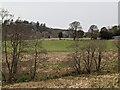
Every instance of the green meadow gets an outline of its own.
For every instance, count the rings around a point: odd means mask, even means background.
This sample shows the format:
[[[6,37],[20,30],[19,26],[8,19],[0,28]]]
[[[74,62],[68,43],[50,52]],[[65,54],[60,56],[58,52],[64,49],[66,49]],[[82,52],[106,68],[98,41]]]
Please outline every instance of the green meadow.
[[[42,40],[41,42],[41,39],[38,43],[38,50],[40,50],[42,46],[46,51],[51,52],[69,52],[73,50],[69,47],[75,42],[72,40]],[[24,40],[24,50],[27,52],[33,52],[34,50],[35,40]],[[118,49],[116,47],[113,40],[105,40],[106,45],[106,47],[107,45],[106,50],[110,51],[114,51]],[[85,43],[91,41],[91,40],[86,39],[84,40],[79,40],[79,44],[80,46],[84,46]],[[7,41],[8,52],[10,52],[12,48],[11,49],[11,45],[10,41]],[[4,42],[3,45],[4,47]],[[96,42],[95,44],[97,44]]]

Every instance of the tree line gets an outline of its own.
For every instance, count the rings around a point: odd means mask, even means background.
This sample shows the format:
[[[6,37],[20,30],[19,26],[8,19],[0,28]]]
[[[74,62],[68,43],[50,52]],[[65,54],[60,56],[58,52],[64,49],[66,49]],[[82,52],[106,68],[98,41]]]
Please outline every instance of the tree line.
[[[84,38],[98,39],[96,38],[105,39],[111,39],[115,37],[113,36],[120,36],[120,27],[119,25],[115,25],[108,28],[106,27],[101,27],[101,29],[98,28],[97,25],[91,25],[87,31],[87,32],[84,31],[82,27],[82,26],[79,21],[73,21],[73,22],[69,24],[68,29],[64,30],[68,33],[65,36],[67,38],[73,38],[73,40],[81,38],[85,37]],[[24,34],[29,38],[28,36],[32,35],[32,34],[36,29],[34,28],[38,28],[37,31],[41,33],[42,37],[45,37],[46,39],[45,35],[47,34],[48,36],[46,37],[49,38],[50,38],[50,35],[53,34],[53,29],[49,27],[47,27],[45,23],[40,23],[39,21],[35,22],[32,21],[30,22],[26,20],[21,20],[19,16],[18,19],[14,21],[12,18],[15,16],[11,14],[6,10],[5,9],[1,9],[0,14],[2,20],[3,26],[9,26],[9,32],[11,31],[11,34],[12,32],[11,30],[18,24],[20,24],[25,28],[21,28],[20,31],[20,33],[22,29],[22,34]],[[64,34],[62,29],[61,28],[59,32],[54,32],[58,34],[58,38],[60,38],[60,40],[64,37]],[[4,32],[3,30],[3,34],[4,36]],[[26,33],[28,34],[27,36],[26,34]]]
[[[103,27],[99,30],[97,26],[98,25],[91,25],[88,30],[89,31],[85,32],[82,30],[82,25],[81,27],[80,22],[76,21],[75,21],[71,23],[70,24],[69,30],[74,31],[72,32],[73,38],[74,41],[76,38],[83,37],[91,38],[92,39],[90,40],[99,38],[102,39],[108,39],[106,40],[111,39],[113,39],[115,35],[116,36],[120,36],[120,26],[117,26],[117,25],[110,27],[112,28]]]
[[[75,21],[71,23],[70,23],[69,27],[66,31],[67,33],[66,38],[73,38],[73,40],[81,38],[90,38],[92,39],[90,40],[95,39],[101,38],[99,39],[104,39],[108,40],[109,39],[113,39],[115,35],[116,36],[120,36],[120,26],[115,25],[115,26],[110,27],[112,28],[103,27],[99,30],[97,26],[98,25],[92,25],[90,26],[88,31],[86,32],[84,32],[81,25],[80,26],[80,22]],[[25,35],[28,36],[30,35],[28,34],[32,35],[30,34],[36,30],[35,28],[39,28],[37,30],[37,32],[44,33],[41,35],[44,35],[46,31],[47,32],[52,34],[52,29],[47,27],[46,24],[40,24],[39,22],[33,23],[35,22],[30,22],[30,23],[27,21],[26,20],[22,21],[18,19],[14,22],[13,23],[13,18],[10,22],[10,20],[5,20],[3,23],[3,27],[8,26],[9,26],[9,33],[11,32],[12,34],[12,31],[10,30],[14,29],[12,28],[18,24],[20,24],[25,28],[22,28],[18,31],[22,33],[22,34],[26,34],[26,33],[29,35]],[[58,34],[58,38],[60,38],[60,39],[64,37],[64,32],[63,34],[62,28],[61,30]],[[4,36],[4,32],[3,30],[3,34]],[[49,35],[48,37],[50,38]],[[22,32],[21,31],[22,29]]]

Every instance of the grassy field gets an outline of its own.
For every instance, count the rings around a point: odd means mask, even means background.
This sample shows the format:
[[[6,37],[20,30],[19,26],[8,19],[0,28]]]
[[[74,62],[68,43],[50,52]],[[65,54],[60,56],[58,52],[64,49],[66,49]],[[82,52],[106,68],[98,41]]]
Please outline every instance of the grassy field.
[[[42,47],[49,52],[69,52],[73,50],[69,48],[70,46],[74,41],[72,40],[43,40],[42,43]],[[34,42],[36,41],[32,40],[26,40],[25,43],[27,43],[27,46],[25,46],[25,50],[28,52],[30,52],[34,51]],[[113,40],[106,40],[105,42],[107,46],[106,49],[107,50],[111,50],[109,51],[113,50],[111,51],[116,50],[118,49],[116,47]],[[82,47],[85,43],[85,42],[89,42],[91,40],[80,40],[79,42]],[[9,46],[8,51],[11,51],[10,41],[9,43],[8,41],[8,48]],[[38,50],[40,49],[39,47]]]
[[[42,54],[38,56],[37,65],[37,72],[36,77],[34,81],[29,81],[31,73],[33,69],[34,63],[34,54],[31,52],[34,52],[34,48],[35,42],[37,40],[28,40],[24,41],[26,54],[25,52],[23,56],[22,55],[22,60],[19,61],[18,68],[19,71],[16,76],[19,79],[13,84],[3,85],[3,87],[8,88],[22,88],[20,87],[31,88],[29,87],[36,88],[97,88],[102,87],[109,88],[114,87],[114,88],[118,87],[118,79],[117,66],[117,49],[115,45],[113,40],[105,40],[106,46],[106,50],[109,50],[106,52],[104,52],[102,56],[101,69],[102,70],[100,74],[93,72],[90,74],[88,74],[84,73],[79,75],[75,73],[73,68],[72,67],[68,62],[70,62],[68,58],[69,57],[70,57],[72,49],[70,47],[74,41],[72,40],[65,40],[51,39],[49,40],[43,40],[42,43],[42,47],[48,51],[48,53],[44,55]],[[3,58],[2,67],[4,72],[7,76],[7,69],[6,67],[5,56],[3,52]],[[91,40],[85,39],[84,40],[80,40],[79,43],[81,46],[85,46],[83,45]],[[9,41],[7,43],[9,53],[11,50],[11,45]],[[11,60],[12,60],[10,54],[8,54],[8,59]],[[39,42],[39,49],[41,49],[41,42]]]
[[[68,52],[72,50],[68,47],[75,41],[71,40],[46,40],[44,41],[43,42],[43,46],[47,51],[52,52]],[[105,41],[107,46],[107,50],[116,50],[117,49],[116,46],[115,46],[113,41],[111,40],[107,40]],[[89,40],[80,40],[79,42],[82,47],[84,44],[85,43],[91,41]]]

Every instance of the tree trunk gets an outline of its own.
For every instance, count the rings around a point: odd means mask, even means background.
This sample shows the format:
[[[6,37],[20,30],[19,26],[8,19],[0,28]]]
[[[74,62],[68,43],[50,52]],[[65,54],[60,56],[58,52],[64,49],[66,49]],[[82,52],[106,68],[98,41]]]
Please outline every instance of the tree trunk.
[[[5,58],[8,70],[9,75],[8,76],[8,82],[11,83],[11,74],[12,76],[10,66],[8,59],[7,44],[7,26],[5,24],[3,27],[5,30],[4,36],[5,34],[4,39],[4,43],[5,47],[4,45],[5,53]]]
[[[31,79],[33,79],[34,81],[36,74],[37,62],[38,53],[37,50],[37,43],[39,42],[36,42],[35,49],[35,57],[34,64],[34,68],[33,75]]]
[[[3,81],[6,82],[6,78],[4,73],[2,72],[1,71],[2,75],[2,83]]]
[[[73,40],[76,40],[76,36],[77,32],[75,29],[74,36]]]
[[[100,72],[100,68],[101,62],[101,52],[99,52],[98,61],[98,66],[97,70],[98,68],[97,72]]]

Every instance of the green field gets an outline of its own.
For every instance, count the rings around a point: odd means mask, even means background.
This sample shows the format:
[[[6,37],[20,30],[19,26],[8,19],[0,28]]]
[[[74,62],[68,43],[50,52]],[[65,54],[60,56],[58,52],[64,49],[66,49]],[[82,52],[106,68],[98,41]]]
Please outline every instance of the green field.
[[[71,50],[70,45],[75,41],[71,40],[43,40],[42,43],[42,47],[49,52],[67,52],[72,51],[72,48]],[[27,40],[24,42],[28,45],[25,46],[25,50],[28,52],[30,52],[34,51],[34,45],[35,41],[33,40]],[[106,46],[107,44],[106,50],[111,50],[109,51],[113,50],[111,51],[116,50],[118,49],[116,47],[113,40],[105,40]],[[91,40],[80,40],[79,42],[82,47],[85,43],[85,42],[89,42]],[[11,46],[10,42],[7,42],[8,50],[9,51],[11,51]],[[38,50],[40,49],[39,47]],[[4,44],[3,45],[4,47]]]
[[[66,52],[73,51],[68,47],[75,41],[71,40],[47,40],[43,41],[43,46],[47,51],[52,52]],[[107,40],[105,41],[107,46],[107,50],[116,50],[117,49],[116,46],[115,46],[113,41],[111,40]],[[89,42],[91,40],[82,40],[78,42],[81,44],[79,45],[83,46],[85,42]]]

